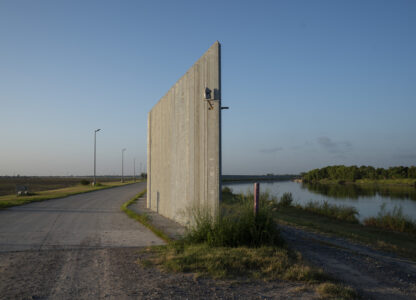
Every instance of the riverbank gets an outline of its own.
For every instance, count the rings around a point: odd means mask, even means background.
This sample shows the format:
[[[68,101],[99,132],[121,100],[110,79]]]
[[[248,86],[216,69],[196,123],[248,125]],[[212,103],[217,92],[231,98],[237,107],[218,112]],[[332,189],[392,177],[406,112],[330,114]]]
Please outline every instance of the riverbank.
[[[280,206],[275,213],[278,224],[294,226],[300,229],[341,237],[381,250],[397,254],[403,257],[416,261],[416,235],[403,232],[398,232],[370,226],[366,226],[357,222],[351,222],[322,215],[294,206]]]

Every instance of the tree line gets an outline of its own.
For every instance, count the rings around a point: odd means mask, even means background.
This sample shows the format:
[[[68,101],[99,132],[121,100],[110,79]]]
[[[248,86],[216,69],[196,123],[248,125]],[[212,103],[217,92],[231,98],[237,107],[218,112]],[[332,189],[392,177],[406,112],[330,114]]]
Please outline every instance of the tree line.
[[[304,181],[311,182],[317,181],[325,179],[329,180],[348,181],[354,181],[360,179],[380,180],[381,179],[416,179],[416,166],[405,167],[401,166],[391,167],[387,169],[381,168],[375,168],[371,166],[360,166],[362,167],[352,166],[337,165],[335,166],[329,166],[318,169],[314,169],[306,173],[301,174]]]

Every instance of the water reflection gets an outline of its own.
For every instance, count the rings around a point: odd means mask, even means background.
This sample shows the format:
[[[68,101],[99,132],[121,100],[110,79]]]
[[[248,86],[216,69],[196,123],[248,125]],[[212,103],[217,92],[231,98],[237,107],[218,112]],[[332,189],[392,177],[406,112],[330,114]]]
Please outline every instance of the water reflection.
[[[367,197],[379,196],[386,197],[393,199],[407,199],[416,200],[416,190],[414,187],[406,186],[391,186],[369,185],[363,185],[347,184],[343,185],[339,184],[335,184],[303,183],[301,186],[302,189],[306,189],[310,192],[330,197],[342,199],[348,198],[349,199],[357,199],[364,196]]]
[[[289,181],[279,181],[277,182],[262,182],[260,189],[262,192],[267,191],[279,197],[286,192],[292,193],[295,202],[304,205],[311,201],[327,201],[339,205],[354,206],[359,212],[359,219],[362,220],[368,217],[377,216],[381,206],[385,206],[386,211],[391,211],[396,207],[401,207],[405,215],[409,216],[416,219],[416,188],[404,186],[350,185],[352,184],[341,185],[301,184]],[[244,193],[253,188],[253,183],[225,183],[224,186],[228,186],[236,193]]]

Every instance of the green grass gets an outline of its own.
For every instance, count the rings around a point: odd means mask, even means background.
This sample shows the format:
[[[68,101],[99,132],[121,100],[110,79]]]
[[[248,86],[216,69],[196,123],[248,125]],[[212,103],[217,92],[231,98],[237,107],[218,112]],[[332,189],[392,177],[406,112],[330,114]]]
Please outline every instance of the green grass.
[[[257,215],[254,214],[252,203],[252,195],[235,195],[229,190],[225,188],[221,205],[221,213],[219,217],[214,218],[200,210],[194,211],[194,225],[190,227],[186,236],[181,240],[170,243],[166,246],[149,247],[147,251],[150,255],[145,259],[141,259],[140,264],[147,266],[158,266],[163,269],[175,272],[192,272],[200,276],[209,276],[215,278],[247,278],[267,280],[278,279],[312,282],[321,282],[328,279],[321,269],[309,266],[302,258],[300,254],[287,248],[279,233],[273,214],[273,204],[268,194],[263,194],[260,200],[260,209]]]
[[[147,253],[151,254],[151,256],[138,262],[146,266],[158,266],[167,271],[180,272],[190,272],[194,273],[198,276],[207,276],[218,279],[227,278],[237,278],[270,280],[279,279],[310,282],[321,282],[329,279],[322,270],[309,266],[304,262],[299,254],[282,247],[265,246],[254,248],[242,246],[238,247],[212,247],[205,243],[195,244],[191,244],[180,242],[176,242],[165,246],[160,246],[148,248]]]
[[[121,210],[126,213],[129,217],[139,222],[149,229],[156,235],[168,243],[172,241],[171,240],[165,233],[154,226],[151,222],[151,220],[149,216],[145,214],[139,214],[132,210],[128,208],[128,207],[136,202],[141,197],[145,194],[146,194],[146,188],[145,190],[139,193],[134,197],[128,201],[124,203],[121,207]]]
[[[223,204],[228,204],[223,206],[219,217],[214,218],[204,210],[195,210],[193,214],[194,218],[194,222],[185,238],[187,242],[192,244],[199,243],[206,243],[210,246],[217,247],[231,247],[246,246],[250,247],[271,246],[279,246],[283,245],[283,241],[280,237],[279,231],[272,212],[272,201],[267,201],[264,197],[260,199],[260,208],[257,214],[254,214],[252,196],[247,196],[227,198],[223,199]]]
[[[405,233],[416,234],[416,221],[406,216],[402,212],[402,208],[394,207],[393,212],[385,212],[385,205],[382,205],[381,209],[377,217],[371,217],[364,220],[364,225],[372,227],[375,227],[383,229]]]
[[[350,287],[340,284],[338,284],[326,282],[319,285],[315,288],[315,289],[320,296],[325,299],[333,299],[342,300],[357,299],[358,297],[357,293]]]
[[[302,209],[309,212],[320,215],[335,219],[350,222],[357,223],[359,222],[357,218],[358,211],[353,207],[331,204],[326,201],[320,202],[316,201],[312,201],[303,206],[297,205],[295,206],[299,209]]]
[[[342,237],[380,249],[396,253],[402,256],[416,261],[416,236],[412,234],[389,231],[383,228],[370,227],[362,224],[343,221],[310,212],[298,207],[291,206],[287,207],[280,207],[275,213],[276,218],[279,223],[295,226],[303,229],[320,232]]]
[[[58,198],[66,197],[72,195],[91,192],[94,191],[109,188],[120,186],[133,183],[134,182],[126,182],[122,183],[118,181],[116,182],[109,182],[92,187],[93,186],[79,184],[74,186],[58,189],[37,192],[37,193],[33,195],[23,196],[10,195],[0,196],[0,209],[27,204],[33,202],[43,201]]]

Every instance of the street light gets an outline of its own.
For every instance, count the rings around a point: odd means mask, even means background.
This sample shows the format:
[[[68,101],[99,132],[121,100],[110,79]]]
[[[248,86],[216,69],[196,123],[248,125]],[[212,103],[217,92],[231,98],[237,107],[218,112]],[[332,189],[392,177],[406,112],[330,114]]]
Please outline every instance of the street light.
[[[96,184],[96,133],[102,129],[96,129],[94,132],[94,175],[93,186],[97,185]]]
[[[124,148],[121,150],[122,154],[122,177],[121,181],[123,184],[124,180],[124,151],[126,151],[126,148]]]
[[[135,163],[136,159],[134,157],[134,163],[133,174],[134,182],[136,182],[136,178],[135,167]]]

